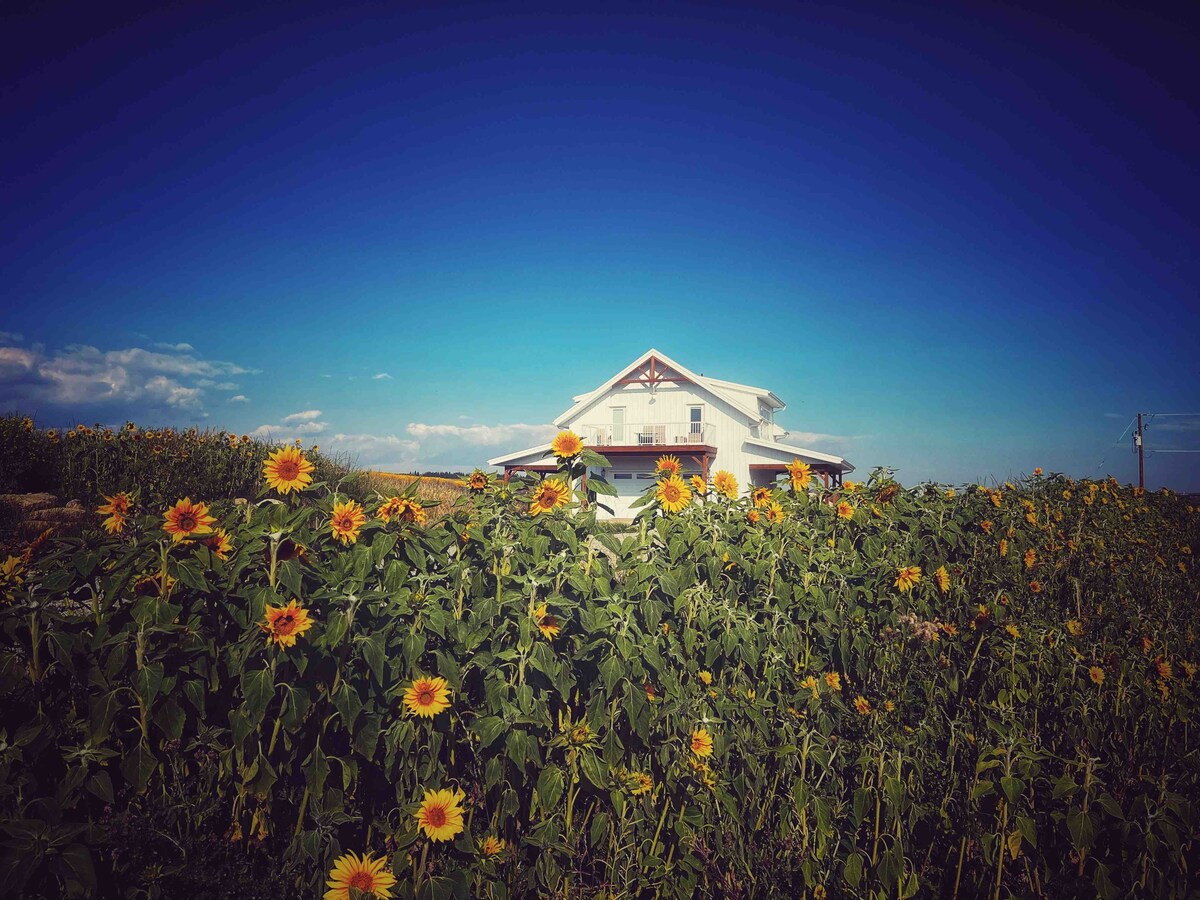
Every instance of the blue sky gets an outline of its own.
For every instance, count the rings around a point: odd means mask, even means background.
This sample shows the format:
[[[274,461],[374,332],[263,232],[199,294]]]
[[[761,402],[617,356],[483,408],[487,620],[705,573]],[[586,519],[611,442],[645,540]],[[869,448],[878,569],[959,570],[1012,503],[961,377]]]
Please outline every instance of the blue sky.
[[[1111,446],[1135,411],[1200,412],[1198,115],[1193,28],[1159,14],[1092,6],[1086,15],[973,4],[956,9],[901,4],[836,6],[606,5],[595,13],[494,5],[290,7],[258,11],[209,4],[146,10],[40,6],[5,27],[0,140],[0,409],[31,411],[44,423],[141,421],[298,435],[390,469],[470,467],[495,454],[536,443],[555,414],[652,345],[702,373],[771,388],[789,404],[780,421],[864,469],[891,464],[904,481],[1002,479],[1041,466],[1075,475],[1137,476],[1127,445]],[[1149,484],[1200,490],[1200,454],[1155,454],[1148,459]],[[1148,447],[1200,449],[1200,417],[1154,421]]]

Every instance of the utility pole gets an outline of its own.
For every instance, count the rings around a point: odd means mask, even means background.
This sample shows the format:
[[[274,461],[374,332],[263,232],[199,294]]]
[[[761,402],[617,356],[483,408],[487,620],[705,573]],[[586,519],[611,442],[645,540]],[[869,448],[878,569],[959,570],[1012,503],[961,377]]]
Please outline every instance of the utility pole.
[[[1143,420],[1143,414],[1139,412],[1137,415],[1137,428],[1135,436],[1135,442],[1137,447],[1138,455],[1139,488],[1144,490],[1144,457]]]

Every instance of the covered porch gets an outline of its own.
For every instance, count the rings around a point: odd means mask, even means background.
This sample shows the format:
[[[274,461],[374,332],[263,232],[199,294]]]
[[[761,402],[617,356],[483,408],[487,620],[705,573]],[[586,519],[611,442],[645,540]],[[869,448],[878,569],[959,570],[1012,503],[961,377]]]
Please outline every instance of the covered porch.
[[[854,466],[844,459],[838,456],[775,442],[751,438],[745,441],[744,448],[751,457],[748,465],[750,484],[755,487],[770,486],[782,477],[788,476],[788,464],[797,459],[809,466],[812,474],[826,489],[841,487],[845,473],[854,471]]]

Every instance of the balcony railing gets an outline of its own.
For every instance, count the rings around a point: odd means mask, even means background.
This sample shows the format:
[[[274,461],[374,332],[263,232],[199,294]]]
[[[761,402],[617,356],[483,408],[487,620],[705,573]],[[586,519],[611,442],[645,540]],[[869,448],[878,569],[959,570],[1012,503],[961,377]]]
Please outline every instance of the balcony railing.
[[[578,426],[578,431],[585,444],[592,446],[622,447],[680,445],[704,445],[710,442],[712,426],[698,422],[660,423],[586,424]]]

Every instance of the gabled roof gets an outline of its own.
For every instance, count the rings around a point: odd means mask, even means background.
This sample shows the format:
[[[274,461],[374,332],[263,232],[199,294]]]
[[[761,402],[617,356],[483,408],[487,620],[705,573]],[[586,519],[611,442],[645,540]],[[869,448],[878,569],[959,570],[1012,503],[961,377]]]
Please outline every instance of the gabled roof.
[[[855,467],[842,457],[768,440],[753,438],[745,438],[744,443],[755,448],[777,452],[783,456],[792,457],[797,457],[806,462],[837,465],[842,472],[852,472]]]
[[[786,408],[786,404],[776,395],[771,391],[765,389],[708,377],[706,380],[713,385],[730,390],[753,395],[760,399],[764,400],[775,409],[782,410]]]
[[[697,385],[731,406],[753,423],[762,419],[757,409],[746,405],[745,398],[738,394],[752,393],[774,404],[777,409],[783,409],[783,403],[771,392],[705,377],[691,371],[652,347],[630,364],[624,367],[599,387],[590,392],[576,396],[574,405],[554,419],[555,426],[561,426],[605,394],[625,376],[648,362],[653,358],[662,363],[685,379]]]

